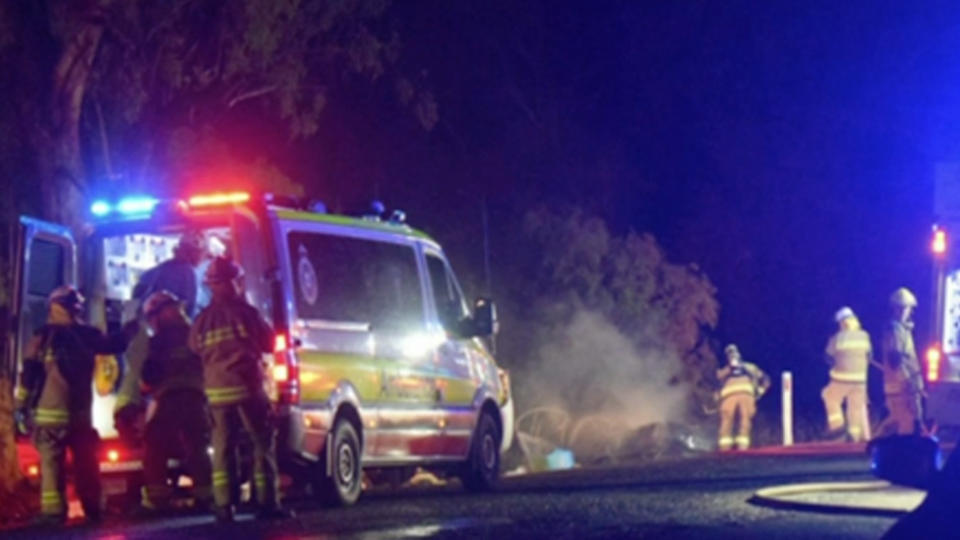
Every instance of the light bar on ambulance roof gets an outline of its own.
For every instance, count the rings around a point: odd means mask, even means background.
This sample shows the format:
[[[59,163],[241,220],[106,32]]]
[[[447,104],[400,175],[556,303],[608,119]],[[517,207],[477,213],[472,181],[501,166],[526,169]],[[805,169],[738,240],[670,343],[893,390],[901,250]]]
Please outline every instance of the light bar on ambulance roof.
[[[225,205],[240,204],[248,202],[251,198],[250,193],[246,192],[219,192],[215,193],[205,194],[191,196],[187,201],[188,207],[204,207]]]
[[[122,199],[114,205],[104,200],[97,200],[92,204],[90,209],[92,214],[96,217],[105,217],[113,213],[115,213],[125,216],[139,216],[151,214],[155,208],[160,203],[158,199],[150,197],[127,197]]]

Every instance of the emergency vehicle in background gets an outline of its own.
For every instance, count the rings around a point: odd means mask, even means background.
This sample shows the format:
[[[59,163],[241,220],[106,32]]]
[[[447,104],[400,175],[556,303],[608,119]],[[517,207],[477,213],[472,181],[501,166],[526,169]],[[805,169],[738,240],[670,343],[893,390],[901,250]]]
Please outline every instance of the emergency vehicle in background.
[[[924,355],[924,367],[927,389],[927,417],[939,427],[955,432],[960,429],[960,244],[956,240],[960,235],[960,164],[939,164],[936,173],[934,205],[937,222],[933,227],[930,249],[933,257],[934,295],[932,325],[932,337]]]
[[[508,376],[497,365],[484,341],[497,330],[493,302],[480,298],[470,309],[441,247],[427,235],[404,224],[402,211],[385,220],[376,215],[357,218],[310,210],[293,201],[245,192],[219,192],[169,200],[147,197],[95,202],[91,208],[92,233],[78,242],[66,227],[21,217],[13,295],[15,329],[9,352],[19,365],[26,341],[44,321],[46,296],[61,284],[77,284],[88,298],[88,322],[105,329],[118,329],[129,312],[132,290],[142,273],[168,258],[184,230],[202,230],[211,255],[231,256],[245,271],[243,286],[247,298],[275,328],[275,353],[264,359],[270,394],[278,410],[278,454],[283,472],[312,482],[333,504],[352,504],[360,494],[363,469],[375,469],[412,476],[417,466],[459,476],[468,489],[492,488],[499,474],[500,457],[513,440],[513,407]],[[123,371],[123,359],[101,355],[96,361],[93,422],[103,440],[101,462],[105,492],[133,492],[141,466],[139,452],[120,443],[112,418]],[[206,304],[209,296],[200,290],[198,308]],[[35,465],[27,464],[28,475],[36,475]]]

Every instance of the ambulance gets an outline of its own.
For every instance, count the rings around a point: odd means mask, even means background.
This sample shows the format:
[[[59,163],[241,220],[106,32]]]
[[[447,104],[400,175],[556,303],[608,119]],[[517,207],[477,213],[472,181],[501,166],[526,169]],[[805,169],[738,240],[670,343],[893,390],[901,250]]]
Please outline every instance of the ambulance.
[[[923,354],[923,367],[927,390],[926,413],[928,419],[950,438],[957,438],[960,433],[960,244],[956,240],[960,234],[960,163],[942,163],[937,166],[935,188],[935,213],[938,220],[932,229],[930,245],[933,263],[933,288],[934,298],[931,306],[924,308],[932,311],[932,335]]]
[[[182,233],[187,230],[202,231],[210,254],[230,256],[244,268],[243,292],[276,331],[274,353],[264,357],[268,393],[274,402],[278,423],[277,447],[282,472],[308,482],[327,501],[339,505],[353,504],[361,493],[364,472],[410,475],[419,467],[457,478],[470,490],[489,490],[498,482],[501,455],[513,440],[513,409],[508,374],[498,367],[487,343],[497,330],[495,305],[484,297],[468,303],[441,246],[427,235],[407,225],[402,212],[354,217],[328,214],[320,204],[312,207],[271,195],[237,191],[195,194],[173,199],[140,196],[94,202],[90,209],[90,234],[79,240],[64,226],[21,217],[13,292],[14,331],[9,353],[20,364],[25,343],[44,319],[46,295],[61,284],[76,284],[88,299],[87,321],[106,330],[118,329],[131,312],[132,291],[142,273],[170,257]],[[101,469],[106,484],[117,483],[116,490],[135,488],[142,450],[120,443],[112,418],[126,367],[122,357],[100,356],[96,363],[93,414],[95,427],[103,440]],[[209,302],[209,292],[199,286],[198,306]]]

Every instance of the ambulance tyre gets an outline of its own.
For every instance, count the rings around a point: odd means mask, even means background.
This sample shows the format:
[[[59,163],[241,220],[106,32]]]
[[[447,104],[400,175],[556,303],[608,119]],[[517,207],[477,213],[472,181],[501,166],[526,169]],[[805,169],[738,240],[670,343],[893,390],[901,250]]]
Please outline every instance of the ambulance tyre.
[[[477,492],[492,491],[496,487],[499,476],[500,462],[500,443],[501,435],[496,421],[489,411],[484,411],[480,417],[474,434],[468,459],[463,465],[460,474],[461,481],[467,490]]]
[[[329,454],[331,461],[329,469],[331,474],[327,476],[326,471],[322,469],[318,472],[319,480],[319,494],[322,500],[326,505],[336,507],[350,506],[356,502],[362,492],[362,469],[361,464],[360,441],[355,427],[348,419],[341,417],[336,422],[332,431],[331,443],[332,448]]]

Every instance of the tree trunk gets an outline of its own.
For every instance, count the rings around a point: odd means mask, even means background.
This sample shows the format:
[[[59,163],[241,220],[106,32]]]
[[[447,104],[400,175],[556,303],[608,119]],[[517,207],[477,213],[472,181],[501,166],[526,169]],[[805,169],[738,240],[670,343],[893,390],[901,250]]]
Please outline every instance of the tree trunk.
[[[67,225],[79,236],[83,230],[83,218],[86,206],[84,199],[86,183],[80,141],[80,121],[88,81],[104,30],[104,10],[111,0],[79,0],[74,2],[68,14],[67,32],[59,37],[59,51],[50,77],[45,79],[50,84],[49,99],[42,108],[40,116],[24,127],[32,144],[37,165],[37,186],[42,202],[42,216],[46,219]],[[0,375],[0,524],[22,519],[35,509],[38,497],[31,493],[32,486],[22,477],[17,454],[13,417],[14,407],[12,390],[14,373],[4,370]],[[51,29],[64,21],[49,21]]]
[[[68,225],[78,234],[82,229],[83,217],[85,208],[84,199],[86,184],[79,135],[80,120],[89,77],[104,30],[103,10],[108,1],[102,0],[94,2],[87,2],[84,10],[76,15],[79,23],[73,26],[73,32],[63,37],[61,53],[53,70],[49,126],[41,131],[36,139],[36,149],[44,218]]]

